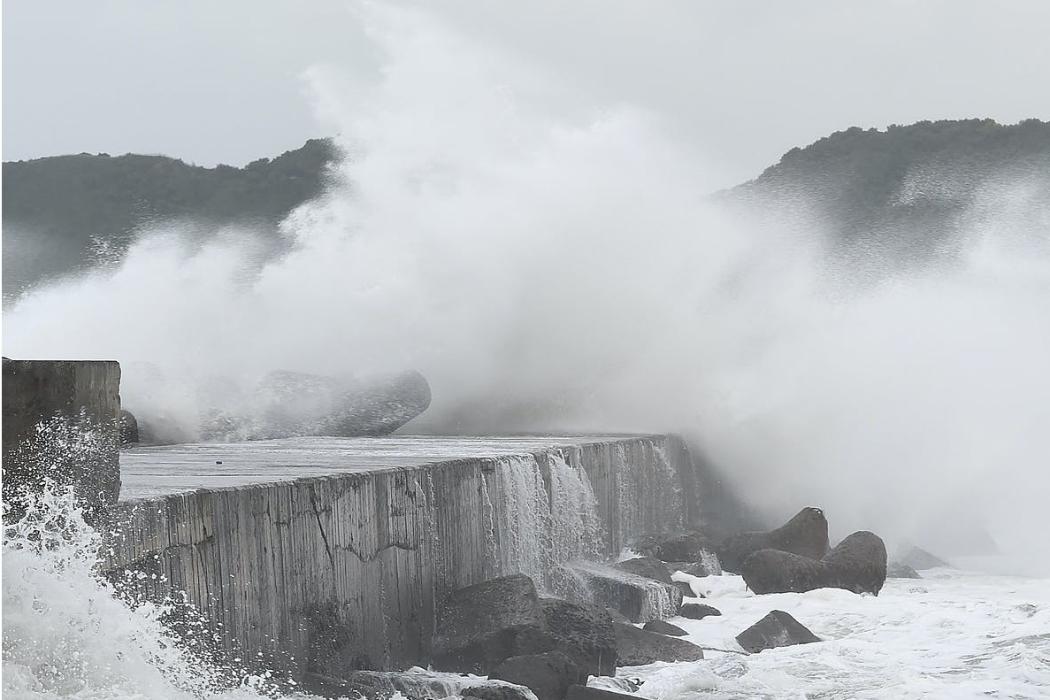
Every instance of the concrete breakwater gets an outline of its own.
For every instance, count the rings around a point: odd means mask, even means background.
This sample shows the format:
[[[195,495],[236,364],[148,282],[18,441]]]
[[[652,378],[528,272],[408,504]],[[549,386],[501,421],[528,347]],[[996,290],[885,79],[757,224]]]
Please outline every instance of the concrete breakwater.
[[[110,539],[103,565],[108,574],[147,599],[182,598],[199,617],[216,657],[285,672],[299,680],[309,672],[337,677],[352,669],[399,669],[429,661],[438,602],[451,590],[508,574],[523,572],[545,587],[555,565],[578,557],[615,556],[633,535],[686,528],[699,520],[695,468],[682,442],[671,435],[477,438],[305,438],[225,445],[186,445],[132,450],[122,455],[123,498],[110,513]]]
[[[24,491],[39,492],[45,479],[74,487],[90,519],[98,511],[117,501],[120,488],[118,452],[120,365],[112,361],[15,360],[3,357],[3,499],[6,504],[17,510]]]

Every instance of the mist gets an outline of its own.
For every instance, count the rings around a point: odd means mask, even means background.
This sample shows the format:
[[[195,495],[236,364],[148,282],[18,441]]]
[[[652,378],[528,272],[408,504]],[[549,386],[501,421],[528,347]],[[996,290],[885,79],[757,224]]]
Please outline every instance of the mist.
[[[966,552],[965,539],[982,529],[1026,571],[1050,571],[1050,553],[1039,521],[1050,483],[1045,461],[1050,448],[1050,254],[1045,233],[1023,215],[1031,182],[1006,177],[960,219],[955,247],[923,267],[884,271],[875,282],[830,253],[820,224],[727,210],[708,196],[709,169],[665,128],[664,115],[637,105],[614,103],[565,115],[549,107],[566,88],[548,69],[454,31],[424,13],[367,7],[363,16],[385,61],[382,82],[364,86],[323,65],[306,72],[318,122],[335,134],[345,157],[331,172],[328,193],[294,212],[280,226],[288,251],[275,257],[260,231],[223,229],[203,243],[176,225],[144,231],[121,264],[30,292],[5,311],[4,354],[15,357],[113,358],[124,365],[122,396],[129,409],[161,412],[193,429],[200,387],[249,383],[274,368],[340,375],[419,369],[432,384],[434,403],[408,430],[464,433],[538,431],[676,431],[698,446],[745,500],[775,524],[808,504],[825,508],[836,538],[863,527],[895,540]]]

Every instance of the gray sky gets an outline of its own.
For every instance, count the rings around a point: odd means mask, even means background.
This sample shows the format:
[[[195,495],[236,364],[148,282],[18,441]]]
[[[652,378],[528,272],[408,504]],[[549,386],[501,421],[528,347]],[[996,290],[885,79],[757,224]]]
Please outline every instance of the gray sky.
[[[688,0],[490,2],[486,0],[446,0],[420,3],[472,41],[486,42],[516,53],[571,86],[572,99],[584,105],[637,104],[659,113],[666,129],[710,163],[720,186],[751,178],[789,149],[851,125],[875,126],[943,118],[990,117],[1007,123],[1028,117],[1050,118],[1050,2],[1039,0],[820,1]],[[351,84],[377,80],[381,58],[362,30],[351,1],[315,0],[305,3],[252,0],[145,2],[141,0],[5,0],[3,7],[3,159],[10,160],[81,151],[165,153],[207,166],[220,161],[237,165],[299,146],[307,138],[326,135],[326,127],[315,119],[301,73],[312,65],[329,64],[344,74]]]

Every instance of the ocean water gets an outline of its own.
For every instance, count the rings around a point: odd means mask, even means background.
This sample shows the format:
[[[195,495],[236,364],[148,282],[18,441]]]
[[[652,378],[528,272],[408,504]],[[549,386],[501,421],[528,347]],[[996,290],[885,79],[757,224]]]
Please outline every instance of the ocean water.
[[[652,700],[694,698],[1050,698],[1050,580],[945,569],[925,571],[923,580],[890,579],[878,598],[829,589],[806,593],[757,596],[747,591],[740,576],[696,578],[677,572],[724,615],[697,621],[674,617],[672,621],[690,632],[689,640],[713,649],[702,662],[621,668],[617,679],[591,679],[594,685],[621,688],[625,678],[643,681],[636,695]],[[196,698],[219,700],[309,697],[265,674],[255,676],[213,667],[194,658],[193,649],[202,639],[177,639],[164,627],[162,606],[136,605],[120,599],[111,585],[94,574],[101,537],[83,522],[70,493],[52,489],[32,505],[23,519],[3,529],[3,698],[74,698],[82,700]],[[786,610],[824,640],[820,643],[740,655],[734,636],[773,609]]]
[[[838,698],[1050,698],[1050,579],[995,575],[944,568],[922,572],[923,579],[890,579],[878,597],[825,588],[803,594],[753,595],[738,576],[696,578],[678,572],[674,578],[687,581],[724,615],[696,621],[678,617],[670,620],[690,633],[687,639],[702,646],[728,650],[726,654],[707,650],[703,662],[658,665],[621,669],[618,675],[644,680],[637,694],[655,700],[678,698]],[[735,636],[775,608],[790,613],[824,641],[740,656]]]

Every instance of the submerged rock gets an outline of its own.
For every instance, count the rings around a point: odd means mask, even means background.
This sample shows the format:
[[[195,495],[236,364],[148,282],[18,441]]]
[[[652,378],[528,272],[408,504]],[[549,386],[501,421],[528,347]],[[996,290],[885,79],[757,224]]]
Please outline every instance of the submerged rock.
[[[807,506],[784,525],[772,531],[743,533],[726,538],[716,549],[722,569],[739,574],[746,559],[756,552],[765,549],[774,549],[814,559],[821,559],[828,550],[828,524],[822,509]]]
[[[368,700],[387,700],[398,694],[409,700],[426,700],[456,696],[481,700],[532,700],[532,694],[524,685],[515,685],[505,681],[471,678],[449,673],[437,673],[419,669],[407,671],[384,672],[378,671],[350,671],[342,679],[311,673],[306,674],[305,685],[310,691],[329,697],[345,697],[364,698]]]
[[[887,578],[910,579],[918,579],[923,578],[915,569],[908,565],[891,559],[887,564]]]
[[[741,647],[752,654],[768,649],[799,644],[818,642],[822,641],[807,628],[786,612],[778,610],[774,610],[737,636],[736,640]]]
[[[759,594],[791,592],[804,592],[820,588],[840,588],[857,593],[869,592],[877,595],[885,583],[887,568],[886,550],[882,539],[869,531],[859,531],[846,538],[820,561],[778,550],[766,549],[752,554],[745,562],[741,572],[745,582],[752,591]]]
[[[711,606],[704,604],[688,603],[683,605],[679,612],[680,616],[692,619],[699,620],[711,616],[721,616],[722,614],[719,610]]]
[[[503,662],[489,675],[490,679],[502,680],[516,685],[528,687],[536,696],[538,700],[563,700],[570,685],[586,684],[587,674],[580,671],[579,667],[569,658],[561,652],[553,651],[548,653],[511,657]]]
[[[671,577],[671,572],[665,563],[653,557],[640,557],[619,562],[613,565],[614,568],[643,577],[659,581],[673,586],[673,581]]]
[[[630,625],[615,623],[618,656],[620,665],[627,666],[642,665],[658,662],[695,661],[703,658],[703,649],[687,641],[649,631]]]
[[[570,687],[566,695],[565,700],[638,700],[638,696],[604,689],[576,685]]]
[[[576,561],[562,565],[555,576],[556,592],[569,600],[616,609],[632,622],[643,622],[675,616],[682,603],[682,593],[676,586],[593,562]]]
[[[687,631],[671,623],[661,620],[655,620],[647,622],[643,625],[642,629],[648,631],[659,634],[678,637],[688,635]]]
[[[911,546],[897,557],[895,559],[901,563],[911,567],[918,571],[935,568],[946,567],[952,566],[948,562],[927,551],[916,546]]]

